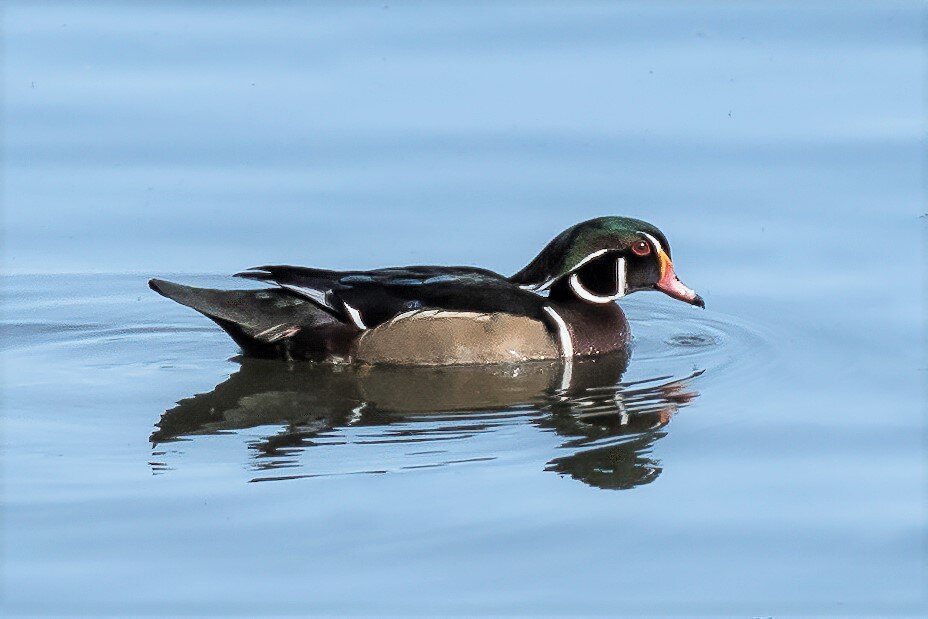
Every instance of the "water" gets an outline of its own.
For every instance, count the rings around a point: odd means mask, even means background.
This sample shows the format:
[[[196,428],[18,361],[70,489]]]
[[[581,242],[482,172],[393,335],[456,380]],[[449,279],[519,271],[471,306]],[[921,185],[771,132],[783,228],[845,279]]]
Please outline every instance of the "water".
[[[392,3],[357,6],[3,5],[3,188],[2,367],[0,606],[7,614],[522,614],[923,615],[926,601],[925,329],[924,8],[916,3],[774,5],[584,4],[408,5]],[[668,234],[680,276],[706,298],[705,312],[648,292],[623,300],[635,338],[632,356],[565,368],[557,364],[441,370],[338,369],[247,361],[212,323],[146,289],[148,275],[206,285],[241,285],[221,275],[260,263],[289,262],[341,268],[430,262],[474,264],[512,273],[561,228],[609,212],[647,218]]]

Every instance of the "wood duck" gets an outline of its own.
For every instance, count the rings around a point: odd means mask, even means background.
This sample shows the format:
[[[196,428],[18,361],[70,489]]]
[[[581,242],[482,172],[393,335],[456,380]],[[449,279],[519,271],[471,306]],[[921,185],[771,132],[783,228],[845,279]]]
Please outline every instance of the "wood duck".
[[[659,229],[641,220],[612,216],[582,222],[557,235],[528,265],[510,277],[476,267],[411,266],[361,271],[339,271],[280,265],[255,267],[236,275],[275,285],[262,290],[222,290],[195,288],[152,278],[148,285],[159,294],[197,310],[221,326],[249,356],[368,364],[431,365],[488,364],[597,355],[625,351],[631,338],[627,321],[615,300],[638,290],[657,290],[692,305],[704,307],[703,299],[679,280],[674,271],[668,241]]]

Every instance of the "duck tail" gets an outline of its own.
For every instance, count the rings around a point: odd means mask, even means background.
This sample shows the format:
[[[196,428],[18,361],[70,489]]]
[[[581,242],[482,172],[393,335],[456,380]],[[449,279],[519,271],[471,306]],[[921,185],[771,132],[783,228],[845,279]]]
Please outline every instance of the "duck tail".
[[[246,355],[275,358],[311,358],[325,353],[325,344],[314,334],[335,320],[332,316],[314,304],[279,288],[252,290],[221,290],[194,287],[158,279],[151,279],[148,286],[160,295],[193,309],[211,319],[230,335]]]

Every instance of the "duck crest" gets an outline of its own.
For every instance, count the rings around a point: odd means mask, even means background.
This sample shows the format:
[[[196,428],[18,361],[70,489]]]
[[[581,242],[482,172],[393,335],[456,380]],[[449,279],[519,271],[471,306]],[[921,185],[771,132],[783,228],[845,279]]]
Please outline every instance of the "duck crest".
[[[572,226],[551,240],[531,262],[511,277],[510,281],[524,288],[539,291],[547,290],[553,283],[577,270],[590,261],[612,251],[618,252],[623,251],[642,233],[647,233],[661,240],[669,255],[669,244],[663,234],[651,224],[634,218],[611,216],[592,219]]]

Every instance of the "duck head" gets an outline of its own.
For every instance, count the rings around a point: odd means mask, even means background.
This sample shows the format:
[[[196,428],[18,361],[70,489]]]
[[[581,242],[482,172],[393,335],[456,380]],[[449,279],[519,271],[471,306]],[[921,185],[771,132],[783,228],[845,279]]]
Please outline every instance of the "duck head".
[[[611,302],[629,293],[642,290],[658,290],[674,298],[699,307],[705,308],[704,300],[693,290],[683,284],[676,275],[671,258],[670,245],[662,232],[651,224],[633,218],[610,216],[585,221],[566,230],[553,239],[528,265],[509,279],[524,288],[538,292],[550,290],[552,295],[570,294],[586,302],[602,304]]]

